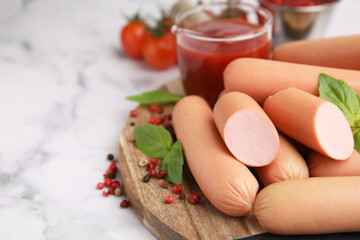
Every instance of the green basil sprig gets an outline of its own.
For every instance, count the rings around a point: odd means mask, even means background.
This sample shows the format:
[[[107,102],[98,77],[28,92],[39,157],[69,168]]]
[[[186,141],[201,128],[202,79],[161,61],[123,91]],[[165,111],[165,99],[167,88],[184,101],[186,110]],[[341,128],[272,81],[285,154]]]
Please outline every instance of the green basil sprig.
[[[166,91],[158,90],[153,91],[145,92],[139,95],[131,96],[130,96],[125,99],[137,102],[144,105],[155,104],[163,104],[175,102],[179,101],[183,96],[175,94],[170,93]]]
[[[178,141],[172,145],[172,138],[170,134],[163,126],[159,126],[147,123],[146,125],[136,127],[133,134],[136,142],[137,146],[142,152],[150,157],[159,158],[163,160],[159,169],[166,172],[165,180],[177,184],[182,184],[182,173],[184,161],[183,162],[182,146],[180,141]]]
[[[333,103],[341,109],[348,121],[353,133],[355,145],[355,149],[360,150],[360,97],[355,91],[351,89],[349,85],[340,79],[336,79],[328,75],[324,74],[320,74],[319,79],[319,94],[320,98],[324,99]]]

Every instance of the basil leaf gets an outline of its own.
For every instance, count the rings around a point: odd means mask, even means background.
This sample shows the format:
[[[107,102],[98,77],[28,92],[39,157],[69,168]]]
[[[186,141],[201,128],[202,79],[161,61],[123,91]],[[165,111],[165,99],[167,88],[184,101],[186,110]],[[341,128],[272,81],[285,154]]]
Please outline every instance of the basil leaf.
[[[145,92],[139,95],[131,96],[127,97],[126,99],[137,102],[144,105],[153,104],[163,104],[167,103],[176,102],[180,100],[183,96],[174,94],[164,91],[158,90],[154,90],[156,91]]]
[[[178,140],[174,144],[169,152],[165,154],[165,156],[161,163],[160,170],[162,170],[166,172],[165,180],[169,182],[171,182],[175,184],[182,184],[182,173],[184,161],[183,162],[182,146],[181,142]]]
[[[167,152],[171,149],[172,139],[170,134],[163,126],[159,126],[152,124],[147,123],[146,125],[136,127],[133,134],[136,142],[137,147],[144,153],[150,157],[157,158],[163,158]]]
[[[360,152],[360,128],[356,128],[352,131],[353,133],[353,135],[355,144],[354,148],[358,151]]]
[[[344,114],[348,121],[350,126],[355,127],[359,123],[360,119],[360,99],[356,92],[349,87],[344,81],[336,79],[332,77],[325,74],[320,74],[319,81],[319,92],[320,98],[324,99],[333,103],[339,107]]]

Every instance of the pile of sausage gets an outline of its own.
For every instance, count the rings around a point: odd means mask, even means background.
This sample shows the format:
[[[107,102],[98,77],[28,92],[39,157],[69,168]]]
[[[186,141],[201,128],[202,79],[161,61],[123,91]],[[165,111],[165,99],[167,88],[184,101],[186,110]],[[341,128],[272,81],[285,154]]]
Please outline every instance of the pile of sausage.
[[[203,99],[197,96],[187,96],[177,103],[173,112],[173,124],[178,139],[182,142],[188,165],[199,186],[210,202],[220,211],[231,216],[244,216],[252,212],[265,230],[276,234],[314,234],[340,232],[360,231],[360,153],[354,149],[354,142],[351,129],[344,115],[337,106],[318,97],[319,74],[324,73],[348,83],[356,92],[360,93],[360,35],[352,36],[287,43],[274,49],[273,60],[267,60],[244,58],[236,60],[229,64],[224,72],[225,91],[221,94],[213,110],[209,106]],[[313,152],[309,154],[300,154],[295,144]],[[258,194],[259,182],[264,186]],[[302,156],[308,156],[306,162]]]

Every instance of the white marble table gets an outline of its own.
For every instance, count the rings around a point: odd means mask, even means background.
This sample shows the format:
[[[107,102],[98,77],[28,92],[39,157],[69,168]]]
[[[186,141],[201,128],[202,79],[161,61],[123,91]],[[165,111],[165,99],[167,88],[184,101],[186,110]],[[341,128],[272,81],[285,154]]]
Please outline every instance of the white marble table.
[[[178,70],[176,66],[164,71],[156,71],[149,68],[143,62],[130,60],[122,52],[118,42],[118,31],[125,22],[122,13],[130,14],[141,8],[145,13],[154,15],[159,6],[167,8],[175,1],[163,0],[150,1],[146,0],[109,0],[105,1],[93,0],[36,0],[14,1],[7,12],[2,8],[0,21],[0,239],[153,239],[154,237],[140,222],[130,208],[126,209],[119,208],[120,201],[125,197],[112,197],[104,198],[95,187],[96,183],[103,180],[102,175],[110,163],[105,160],[107,153],[111,152],[117,155],[118,139],[129,113],[137,105],[125,100],[126,96],[157,88],[170,79],[178,76]],[[333,36],[360,33],[360,1],[350,0],[342,0],[334,14],[325,36]],[[0,0],[0,7],[11,4],[9,0]]]

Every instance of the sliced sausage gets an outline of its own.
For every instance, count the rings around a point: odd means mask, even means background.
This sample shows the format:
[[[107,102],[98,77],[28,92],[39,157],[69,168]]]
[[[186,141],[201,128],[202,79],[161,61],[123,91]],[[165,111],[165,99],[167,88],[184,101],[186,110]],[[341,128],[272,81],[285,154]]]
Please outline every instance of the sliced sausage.
[[[233,157],[224,144],[216,128],[211,110],[206,101],[197,96],[187,96],[178,102],[174,108],[172,116],[174,129],[177,137],[182,143],[184,152],[189,167],[200,188],[212,204],[220,211],[231,216],[244,216],[250,212],[259,186],[257,181],[248,168]]]
[[[277,131],[274,125],[257,102],[247,95],[239,92],[230,92],[222,95],[222,96],[217,102],[214,107],[214,117],[216,125],[226,145],[232,154],[240,161],[246,165],[251,166],[265,166],[274,160],[277,154],[279,146],[279,139]]]
[[[348,83],[357,93],[360,93],[360,71],[323,67],[299,64],[252,58],[240,58],[230,63],[226,68],[224,72],[224,86],[227,91],[239,91],[249,95],[259,103],[263,103],[267,97],[274,94],[280,90],[291,87],[296,87],[312,94],[318,96],[319,78],[319,74],[324,73],[338,79],[341,79]]]
[[[277,128],[282,132],[316,151],[334,159],[341,160],[345,160],[353,153],[354,143],[352,132],[347,120],[344,115],[338,107],[332,103],[322,99],[296,88],[288,88],[277,93],[266,100],[264,104],[264,109]]]
[[[309,177],[309,171],[305,161],[300,154],[288,139],[283,135],[279,132],[279,141],[280,139],[279,151],[274,161],[266,166],[254,168],[255,173],[263,184],[265,186],[276,182],[293,179],[300,179]]]
[[[306,40],[294,41],[283,44],[275,48],[273,52],[273,59],[280,61],[329,67],[360,70],[360,35],[351,35],[349,36],[345,36],[312,40]]]
[[[263,229],[269,232],[277,234],[321,234],[339,232],[351,232],[360,231],[360,177],[325,177],[317,178],[309,178],[284,181],[272,184],[266,187],[257,195],[254,206],[253,212]]]
[[[321,154],[317,152],[311,153],[307,160],[307,163],[309,168],[310,176],[316,176],[320,177],[327,176],[360,176],[360,153],[354,148],[352,155],[347,159],[343,161],[337,161]]]

